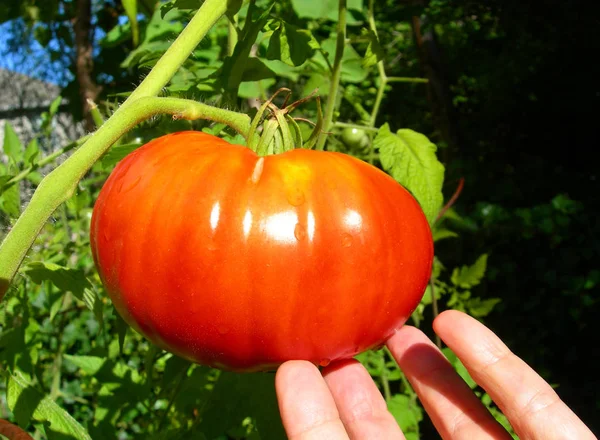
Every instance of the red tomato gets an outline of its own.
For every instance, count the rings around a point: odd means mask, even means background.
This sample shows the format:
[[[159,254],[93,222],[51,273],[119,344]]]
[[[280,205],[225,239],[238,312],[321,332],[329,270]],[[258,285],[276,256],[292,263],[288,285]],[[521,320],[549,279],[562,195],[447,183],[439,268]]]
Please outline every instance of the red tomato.
[[[433,255],[433,244],[429,224],[416,200],[387,174],[353,157],[341,154],[300,149],[261,158],[249,149],[200,132],[182,132],[155,139],[121,161],[103,187],[94,210],[91,228],[91,247],[102,281],[124,320],[158,346],[197,363],[238,371],[270,370],[289,359],[303,359],[323,365],[379,346],[404,324],[421,299],[429,279]]]

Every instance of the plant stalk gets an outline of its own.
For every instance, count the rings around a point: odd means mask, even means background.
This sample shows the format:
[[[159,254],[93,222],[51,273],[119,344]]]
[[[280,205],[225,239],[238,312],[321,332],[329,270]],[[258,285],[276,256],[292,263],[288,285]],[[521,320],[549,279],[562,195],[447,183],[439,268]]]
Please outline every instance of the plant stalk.
[[[331,78],[331,84],[325,112],[323,128],[316,146],[316,150],[323,150],[326,140],[327,133],[331,127],[333,119],[341,76],[342,62],[346,41],[346,26],[347,4],[347,0],[339,0],[339,13],[337,34],[336,49]]]

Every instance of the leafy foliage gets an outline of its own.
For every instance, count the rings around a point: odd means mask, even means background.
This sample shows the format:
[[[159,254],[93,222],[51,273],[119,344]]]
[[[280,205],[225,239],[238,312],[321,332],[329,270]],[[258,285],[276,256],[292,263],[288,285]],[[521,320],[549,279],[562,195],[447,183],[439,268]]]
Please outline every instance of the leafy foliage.
[[[548,341],[577,327],[592,334],[591,311],[598,303],[599,276],[594,238],[599,229],[584,214],[598,204],[592,197],[582,202],[555,185],[538,195],[515,177],[519,163],[506,164],[506,146],[494,137],[510,138],[497,122],[499,115],[510,113],[517,81],[536,82],[530,72],[542,70],[548,44],[521,31],[529,26],[509,25],[499,1],[485,6],[466,2],[432,1],[424,8],[389,0],[376,3],[377,32],[369,26],[367,5],[361,0],[349,0],[347,18],[349,26],[328,150],[347,152],[381,167],[415,194],[432,225],[437,255],[431,284],[411,320],[414,325],[429,327],[433,306],[456,308],[496,324],[518,347],[521,337],[515,327],[533,335],[522,349],[536,365],[546,365],[557,356]],[[143,439],[212,438],[282,438],[271,374],[241,376],[197,366],[154,348],[124,325],[107,300],[92,264],[88,236],[91,207],[104,178],[118,161],[150,138],[179,129],[200,129],[240,142],[224,125],[158,118],[143,124],[115,144],[79,185],[79,191],[55,214],[38,239],[0,311],[0,361],[9,411],[1,415],[46,438]],[[331,93],[337,18],[337,1],[292,0],[284,2],[256,0],[217,24],[164,90],[165,94],[215,102],[250,113],[279,87],[288,87],[300,98],[317,89],[323,99]],[[108,0],[95,2],[96,21],[104,32],[96,40],[96,81],[105,87],[101,109],[108,116],[115,104],[156,63],[202,2],[194,0],[120,2]],[[377,64],[382,63],[389,78],[415,78],[428,70],[414,37],[412,16],[424,16],[448,50],[452,109],[460,115],[461,146],[451,146],[436,117],[436,101],[429,105],[423,84],[383,82]],[[53,158],[36,141],[24,146],[10,125],[6,124],[0,168],[0,228],[7,231]],[[408,382],[385,349],[358,356],[385,395],[388,407],[410,440],[424,437],[429,422]],[[41,6],[0,6],[0,21],[24,16],[33,35],[56,59],[64,59],[53,42],[73,50],[69,26],[75,10],[59,8],[54,0]],[[443,201],[444,172],[447,182],[465,175],[468,185],[459,205],[437,220]],[[508,422],[447,348],[446,356],[497,419],[510,430]],[[367,131],[368,143],[350,146],[339,138],[347,124]],[[60,99],[47,110],[37,140],[49,135]],[[539,182],[547,174],[546,165],[529,160],[527,170]],[[568,369],[577,363],[577,353],[562,343]],[[311,103],[298,109],[302,118],[313,119],[317,111]],[[500,51],[499,46],[516,47],[515,41],[529,49],[520,53]],[[64,89],[71,103],[77,101],[74,83]],[[309,125],[298,121],[308,133]]]

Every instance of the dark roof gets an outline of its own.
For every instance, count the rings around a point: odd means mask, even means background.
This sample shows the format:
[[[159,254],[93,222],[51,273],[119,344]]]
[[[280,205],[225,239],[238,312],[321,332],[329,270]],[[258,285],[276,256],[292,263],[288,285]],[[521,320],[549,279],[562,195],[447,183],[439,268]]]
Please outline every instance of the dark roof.
[[[0,111],[5,111],[21,109],[31,109],[43,107],[48,107],[54,99],[60,95],[61,89],[58,85],[50,83],[15,72],[0,68]]]

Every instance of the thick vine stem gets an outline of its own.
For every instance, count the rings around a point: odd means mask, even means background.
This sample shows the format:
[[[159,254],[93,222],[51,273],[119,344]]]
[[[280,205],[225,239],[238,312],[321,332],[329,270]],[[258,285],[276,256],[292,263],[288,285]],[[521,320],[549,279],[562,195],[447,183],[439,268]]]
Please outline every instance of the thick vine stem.
[[[323,150],[326,142],[326,134],[331,128],[341,76],[342,64],[342,60],[346,43],[346,24],[347,4],[347,0],[339,0],[339,13],[337,35],[335,56],[331,79],[331,83],[329,95],[326,106],[323,128],[323,132],[319,138],[316,147],[317,150]]]
[[[247,138],[250,127],[250,118],[246,115],[210,106],[190,100],[171,98],[145,97],[136,100],[127,105],[127,111],[122,111],[119,117],[112,117],[103,124],[80,149],[43,179],[34,194],[29,204],[8,234],[0,246],[0,300],[4,295],[9,285],[31,245],[47,220],[58,206],[70,198],[74,193],[80,180],[91,167],[113,143],[131,128],[140,122],[154,115],[164,113],[180,118],[192,120],[202,118],[227,124]]]
[[[125,102],[124,105],[139,98],[149,96],[156,96],[161,90],[171,79],[184,62],[186,61],[189,55],[217,21],[226,13],[233,0],[205,0],[200,8],[190,22],[156,64],[152,70]]]

